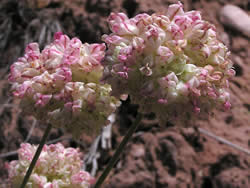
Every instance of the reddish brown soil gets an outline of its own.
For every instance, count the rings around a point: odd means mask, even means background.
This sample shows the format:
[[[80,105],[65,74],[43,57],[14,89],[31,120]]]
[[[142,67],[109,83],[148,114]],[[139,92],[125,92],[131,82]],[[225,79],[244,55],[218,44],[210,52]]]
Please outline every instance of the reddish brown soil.
[[[250,188],[250,156],[218,142],[198,132],[196,128],[159,127],[153,115],[145,115],[139,128],[123,153],[121,158],[108,178],[104,187],[111,188],[135,188],[139,187],[150,188]],[[29,0],[25,1],[11,0],[1,0],[0,5],[0,88],[0,150],[1,154],[17,149],[22,142],[26,139],[33,121],[31,117],[23,117],[18,106],[18,101],[12,99],[9,92],[10,87],[7,81],[7,74],[10,64],[23,53],[25,42],[40,40],[41,47],[50,41],[53,33],[57,30],[54,23],[58,21],[65,34],[78,37],[84,42],[100,42],[102,34],[110,32],[105,21],[111,11],[122,11],[131,16],[141,12],[151,13],[165,10],[166,6],[177,1],[173,0],[157,0],[153,1],[139,0],[77,0],[71,1],[53,0],[47,5],[40,5],[35,3],[43,0]],[[223,112],[215,110],[213,116],[208,120],[198,120],[194,126],[201,127],[236,144],[250,150],[250,52],[249,39],[232,30],[223,27],[218,19],[218,15],[223,5],[230,3],[238,6],[249,13],[250,9],[250,4],[248,0],[183,0],[185,10],[197,9],[201,11],[204,19],[208,20],[216,25],[221,40],[228,46],[232,53],[232,58],[237,74],[231,83],[232,105],[231,111]],[[115,149],[136,115],[136,106],[132,105],[128,101],[123,103],[118,114],[118,120],[113,129],[113,151],[103,153],[99,161],[100,167],[98,174],[100,174]],[[70,140],[63,140],[65,146],[79,147],[86,153],[94,137],[82,136],[81,143]],[[5,158],[0,158],[0,187],[6,187],[7,174],[4,163],[17,158],[16,154]],[[44,129],[44,126],[37,126],[28,142],[38,144]],[[66,136],[61,130],[55,130],[49,135],[49,140]],[[46,34],[41,38],[41,31],[42,27],[46,27]]]

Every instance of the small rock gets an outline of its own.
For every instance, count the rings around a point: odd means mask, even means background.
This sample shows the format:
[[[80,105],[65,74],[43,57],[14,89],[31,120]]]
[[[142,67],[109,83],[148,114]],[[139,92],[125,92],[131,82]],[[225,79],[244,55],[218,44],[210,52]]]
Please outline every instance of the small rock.
[[[222,9],[220,13],[220,20],[224,25],[232,28],[239,31],[248,37],[250,37],[250,16],[240,8],[236,6],[232,5],[225,5]]]
[[[145,154],[145,150],[143,145],[138,145],[134,144],[136,145],[132,145],[132,154],[134,158],[139,158],[144,156]]]

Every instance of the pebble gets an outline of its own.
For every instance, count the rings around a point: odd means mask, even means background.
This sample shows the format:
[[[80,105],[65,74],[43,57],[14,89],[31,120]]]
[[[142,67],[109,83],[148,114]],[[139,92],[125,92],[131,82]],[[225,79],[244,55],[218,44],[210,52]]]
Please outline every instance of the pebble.
[[[246,36],[250,38],[250,17],[245,11],[238,7],[233,5],[225,5],[220,12],[220,20],[224,25],[232,28],[240,32]]]

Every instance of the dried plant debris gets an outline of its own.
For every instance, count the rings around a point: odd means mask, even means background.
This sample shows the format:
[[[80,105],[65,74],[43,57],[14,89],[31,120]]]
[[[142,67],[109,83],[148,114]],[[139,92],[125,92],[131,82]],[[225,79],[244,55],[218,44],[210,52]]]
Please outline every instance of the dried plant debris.
[[[34,4],[35,1],[28,0],[28,4],[26,1],[10,0],[4,0],[0,5],[0,58],[4,60],[0,63],[0,67],[4,67],[15,60],[22,54],[27,43],[34,41],[39,42],[41,48],[52,41],[55,32],[63,30],[59,21],[57,18],[57,12],[52,9],[42,8],[46,5],[40,3]],[[34,6],[37,5],[38,7]]]
[[[53,12],[52,11],[44,10],[46,11],[41,12],[38,17],[32,20],[25,30],[24,43],[25,46],[29,43],[33,41],[37,41],[42,49],[44,46],[52,41],[54,33],[59,32],[57,31],[62,31],[59,21],[55,18],[48,16],[53,14]],[[43,13],[45,12],[49,13],[47,14]]]

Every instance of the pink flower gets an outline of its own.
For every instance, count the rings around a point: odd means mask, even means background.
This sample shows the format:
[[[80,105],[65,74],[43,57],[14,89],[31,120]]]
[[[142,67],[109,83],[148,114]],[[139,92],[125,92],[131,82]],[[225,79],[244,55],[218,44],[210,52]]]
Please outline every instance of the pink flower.
[[[230,106],[228,88],[228,81],[234,76],[235,72],[232,68],[232,64],[229,59],[230,51],[217,39],[215,26],[206,21],[202,20],[200,12],[196,11],[185,12],[181,3],[176,4],[170,5],[165,13],[157,13],[152,15],[144,14],[139,14],[133,18],[129,18],[123,13],[111,13],[108,20],[112,33],[109,35],[104,35],[103,40],[107,43],[108,49],[103,63],[104,67],[104,72],[103,81],[112,85],[112,94],[118,97],[122,94],[130,94],[133,103],[140,104],[141,111],[154,111],[163,124],[168,120],[187,120],[192,119],[193,115],[201,113],[208,113],[212,108],[218,104],[227,110]]]
[[[89,188],[94,182],[94,178],[90,176],[88,172],[81,170],[82,162],[81,158],[81,154],[78,149],[70,148],[64,148],[63,144],[58,143],[58,144],[45,145],[34,169],[28,182],[29,187],[42,187],[49,188],[54,187],[77,188]],[[9,173],[9,180],[13,188],[19,187],[21,183],[35,153],[38,146],[31,145],[27,143],[23,143],[18,151],[19,160],[12,161],[6,165]]]
[[[71,181],[74,186],[71,188],[75,187],[76,188],[80,186],[80,187],[83,186],[81,187],[85,186],[87,187],[87,186],[95,183],[95,179],[94,178],[90,176],[90,174],[84,171],[80,171],[80,172],[76,174],[71,177]]]
[[[74,132],[74,136],[78,136],[87,126],[88,132],[99,130],[106,122],[106,118],[112,113],[119,104],[119,101],[109,95],[111,88],[108,84],[101,84],[100,81],[103,71],[103,67],[100,62],[103,60],[105,53],[105,44],[84,44],[77,38],[70,39],[69,37],[59,32],[54,35],[54,42],[48,45],[40,52],[39,48],[37,43],[31,43],[26,48],[24,57],[18,59],[11,67],[11,71],[9,76],[9,80],[12,84],[13,95],[21,99],[21,103],[24,112],[33,115],[39,120],[53,122],[54,127],[63,127],[69,131]],[[95,85],[95,88],[90,88],[89,85]],[[78,119],[81,123],[74,124]],[[98,122],[93,120],[98,118]],[[94,126],[91,129],[90,125]]]
[[[110,24],[110,29],[115,33],[121,35],[125,35],[130,34],[132,35],[138,33],[138,30],[136,24],[132,21],[134,20],[129,20],[127,16],[123,13],[111,13],[110,18],[109,16],[108,20]]]

